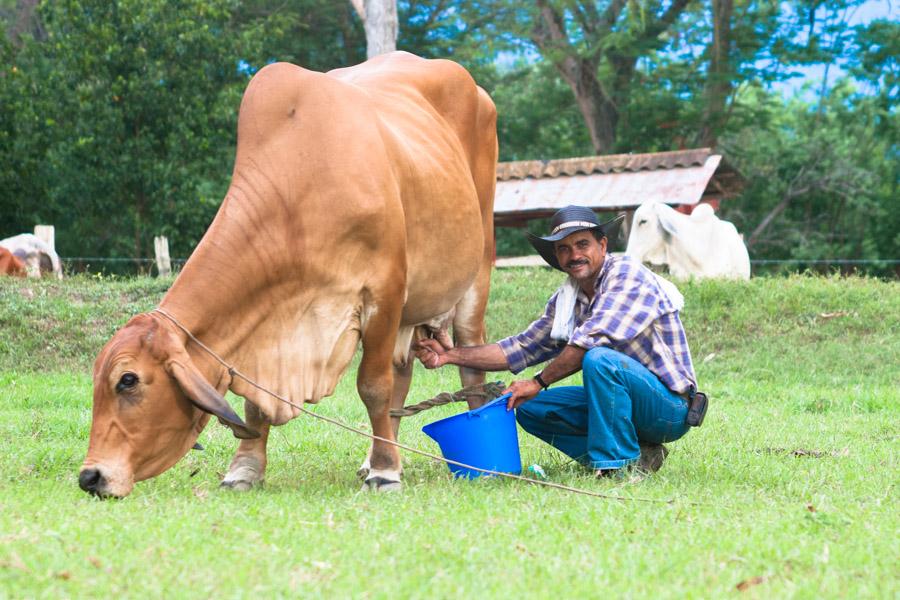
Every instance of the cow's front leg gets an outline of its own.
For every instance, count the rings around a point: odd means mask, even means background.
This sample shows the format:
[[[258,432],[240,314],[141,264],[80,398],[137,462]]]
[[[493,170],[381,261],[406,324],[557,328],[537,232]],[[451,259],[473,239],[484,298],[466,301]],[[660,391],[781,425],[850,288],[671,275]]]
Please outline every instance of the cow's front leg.
[[[410,387],[412,378],[414,354],[410,351],[406,363],[402,365],[394,364],[393,379],[393,387],[390,408],[390,410],[403,408]],[[364,461],[357,472],[357,476],[361,479],[367,479],[371,466],[371,458],[374,444],[370,446],[369,451]],[[399,439],[399,429],[401,417],[391,417],[391,422],[395,440]],[[402,463],[400,471],[402,472]]]
[[[263,483],[267,461],[266,446],[270,425],[256,406],[249,401],[245,401],[245,420],[249,427],[256,430],[260,433],[260,437],[255,439],[245,439],[241,440],[237,451],[232,461],[227,474],[221,483],[222,487],[244,492],[255,486]]]

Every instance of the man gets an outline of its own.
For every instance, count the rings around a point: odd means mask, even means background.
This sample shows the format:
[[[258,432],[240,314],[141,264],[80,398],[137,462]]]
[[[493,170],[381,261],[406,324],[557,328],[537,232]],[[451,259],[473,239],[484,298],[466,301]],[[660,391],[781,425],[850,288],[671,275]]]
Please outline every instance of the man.
[[[601,225],[592,209],[568,205],[552,216],[550,236],[540,237],[529,234],[529,241],[551,266],[568,274],[567,280],[549,300],[542,316],[523,332],[490,345],[449,348],[432,339],[421,340],[416,347],[417,358],[429,369],[451,364],[488,371],[510,370],[515,374],[530,366],[552,359],[534,378],[514,381],[506,391],[511,393],[507,409],[518,408],[517,419],[523,428],[605,477],[632,465],[650,472],[658,470],[669,451],[661,444],[681,438],[687,431],[688,398],[696,391],[696,379],[684,331],[678,315],[683,299],[674,287],[628,256],[607,256],[606,222]],[[550,387],[582,369],[584,386]]]

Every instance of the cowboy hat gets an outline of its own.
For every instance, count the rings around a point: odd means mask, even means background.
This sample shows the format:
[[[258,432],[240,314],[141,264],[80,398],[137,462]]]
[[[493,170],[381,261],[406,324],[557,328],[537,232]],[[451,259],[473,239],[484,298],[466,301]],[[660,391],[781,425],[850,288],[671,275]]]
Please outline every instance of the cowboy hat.
[[[608,235],[610,229],[624,218],[623,213],[608,221],[600,223],[594,211],[586,207],[570,205],[559,209],[552,217],[550,226],[551,230],[550,234],[542,237],[526,232],[527,239],[547,263],[554,268],[562,271],[555,253],[554,243],[576,232],[588,229],[599,229],[604,236]]]

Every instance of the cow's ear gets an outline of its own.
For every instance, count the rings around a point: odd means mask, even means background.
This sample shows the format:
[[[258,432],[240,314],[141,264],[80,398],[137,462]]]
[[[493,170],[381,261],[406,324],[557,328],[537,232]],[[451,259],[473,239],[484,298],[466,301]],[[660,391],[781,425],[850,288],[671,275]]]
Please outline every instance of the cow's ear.
[[[662,204],[658,204],[655,209],[659,222],[660,226],[665,234],[674,236],[677,235],[677,228],[670,212],[675,212],[670,208]]]
[[[170,360],[167,364],[167,369],[177,382],[187,397],[200,409],[216,416],[222,424],[232,429],[234,436],[241,439],[251,439],[261,437],[258,432],[248,427],[244,421],[237,415],[226,401],[202,376],[192,364],[186,365],[176,360]]]

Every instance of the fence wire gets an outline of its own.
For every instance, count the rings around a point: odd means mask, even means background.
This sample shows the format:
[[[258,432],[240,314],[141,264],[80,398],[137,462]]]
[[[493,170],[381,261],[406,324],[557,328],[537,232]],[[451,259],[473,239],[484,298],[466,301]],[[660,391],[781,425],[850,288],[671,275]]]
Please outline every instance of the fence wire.
[[[114,257],[60,257],[61,262],[111,262],[115,263],[122,262],[126,263],[130,262],[141,263],[156,263],[155,259],[151,258]],[[173,258],[169,260],[174,263],[183,263],[188,260],[185,258]]]
[[[900,259],[751,259],[751,265],[757,264],[761,265],[766,264],[868,264],[891,265],[900,264]]]

